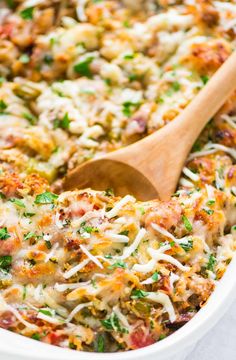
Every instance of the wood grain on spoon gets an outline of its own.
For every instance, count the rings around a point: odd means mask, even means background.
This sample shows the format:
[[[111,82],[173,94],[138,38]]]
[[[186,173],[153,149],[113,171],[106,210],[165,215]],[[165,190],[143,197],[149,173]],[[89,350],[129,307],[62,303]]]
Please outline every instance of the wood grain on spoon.
[[[162,200],[168,200],[176,188],[184,164],[193,144],[206,124],[225,102],[236,87],[236,50],[213,76],[188,106],[170,123],[161,129],[139,141],[126,147],[107,154],[99,158],[87,162],[81,165],[68,174],[64,182],[64,189],[69,190],[76,188],[86,188],[90,187],[96,190],[104,190],[112,187],[117,195],[133,194],[138,200],[149,200],[158,197]]]

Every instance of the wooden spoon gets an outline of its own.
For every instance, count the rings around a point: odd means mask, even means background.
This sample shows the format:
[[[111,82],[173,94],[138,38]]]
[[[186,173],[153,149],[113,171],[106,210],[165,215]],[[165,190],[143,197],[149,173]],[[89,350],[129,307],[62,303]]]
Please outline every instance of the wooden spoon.
[[[216,113],[236,87],[236,50],[221,67],[187,107],[170,123],[161,129],[137,142],[126,147],[107,154],[97,159],[91,160],[81,165],[69,173],[64,182],[64,190],[70,190],[76,188],[82,189],[90,187],[97,190],[104,190],[108,188],[114,189],[116,195],[120,195],[133,194],[138,200],[148,200],[159,197],[162,200],[168,200],[176,188],[184,164],[193,144],[198,137],[200,133],[211,117]]]

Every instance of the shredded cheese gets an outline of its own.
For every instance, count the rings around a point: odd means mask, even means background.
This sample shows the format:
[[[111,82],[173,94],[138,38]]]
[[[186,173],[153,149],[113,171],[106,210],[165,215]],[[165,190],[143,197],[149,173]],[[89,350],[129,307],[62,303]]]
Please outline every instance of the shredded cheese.
[[[99,267],[100,267],[102,270],[103,266],[99,260],[94,256],[90,253],[86,247],[82,245],[80,245],[81,250],[87,255],[89,259],[93,262]]]
[[[146,299],[159,303],[163,306],[165,310],[168,314],[171,322],[174,322],[176,319],[174,308],[170,300],[169,296],[161,292],[154,293],[153,291],[153,293],[149,293],[145,298]]]
[[[134,203],[135,202],[135,198],[130,195],[127,195],[123,198],[117,203],[115,205],[112,209],[105,214],[107,218],[111,219],[112,218],[118,215],[119,212],[122,208],[124,206],[128,203],[130,202]]]

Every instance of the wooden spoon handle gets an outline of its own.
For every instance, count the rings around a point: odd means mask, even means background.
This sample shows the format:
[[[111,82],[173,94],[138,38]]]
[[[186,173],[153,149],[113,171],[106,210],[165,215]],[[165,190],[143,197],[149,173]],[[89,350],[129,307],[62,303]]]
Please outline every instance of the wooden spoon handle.
[[[181,131],[188,130],[188,140],[192,145],[192,139],[197,138],[200,133],[206,124],[225,102],[236,87],[236,52],[235,50],[231,56],[230,56],[193,100],[177,118],[172,122],[173,130],[176,126],[176,130],[181,127]]]
[[[141,140],[127,147],[106,155],[106,158],[113,160],[120,161],[134,167],[144,174],[154,186],[157,190],[161,199],[164,200],[168,199],[175,189],[184,164],[193,144],[200,134],[204,127],[215,113],[216,113],[225,102],[236,87],[236,50],[213,76],[205,86],[185,109],[170,123],[161,129]]]

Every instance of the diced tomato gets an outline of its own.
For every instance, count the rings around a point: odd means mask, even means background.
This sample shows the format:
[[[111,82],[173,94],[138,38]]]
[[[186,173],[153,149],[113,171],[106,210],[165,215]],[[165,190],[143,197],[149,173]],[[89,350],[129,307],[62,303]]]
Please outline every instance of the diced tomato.
[[[13,24],[3,24],[5,25],[0,25],[0,37],[3,38],[8,38],[12,35],[13,29]]]
[[[52,332],[46,336],[48,337],[43,340],[46,342],[48,342],[53,345],[59,346],[61,342],[65,340],[66,339],[66,335],[60,334],[55,333],[57,332]]]
[[[133,349],[137,349],[140,348],[145,347],[154,343],[155,342],[151,335],[151,334],[144,332],[145,331],[141,328],[138,328],[130,335],[131,345]]]

